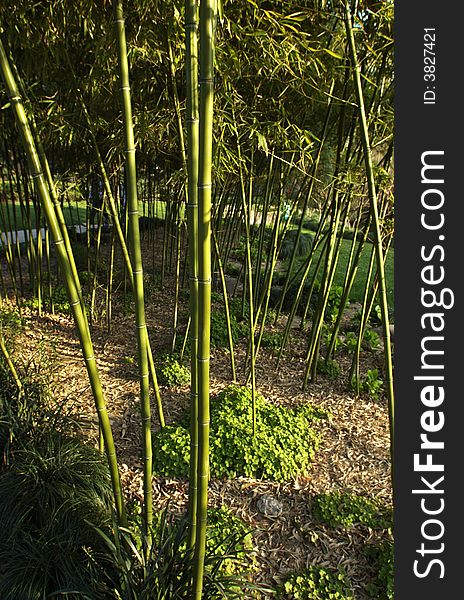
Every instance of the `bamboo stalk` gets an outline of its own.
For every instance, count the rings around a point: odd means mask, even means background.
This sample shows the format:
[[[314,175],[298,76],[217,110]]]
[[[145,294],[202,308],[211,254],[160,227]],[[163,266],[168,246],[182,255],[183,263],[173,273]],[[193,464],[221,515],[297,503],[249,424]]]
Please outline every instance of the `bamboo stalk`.
[[[361,78],[361,71],[357,55],[356,46],[351,19],[351,13],[348,0],[345,0],[345,24],[349,45],[353,74],[361,127],[361,134],[368,185],[370,207],[372,216],[374,240],[379,288],[379,294],[384,342],[386,381],[386,386],[388,402],[390,434],[390,444],[392,459],[392,470],[393,468],[394,409],[393,373],[388,308],[384,264],[384,260],[377,201],[377,197],[367,121],[365,109]]]
[[[228,295],[224,271],[219,251],[218,244],[213,230],[212,232],[212,238],[220,277],[223,296],[225,313],[227,326],[230,357],[231,373],[232,381],[236,382],[236,374],[233,340],[231,325],[231,319],[229,306]]]
[[[196,524],[198,493],[198,381],[197,362],[198,340],[198,166],[199,138],[198,91],[198,47],[197,36],[198,24],[196,0],[186,0],[185,11],[187,114],[187,173],[188,177],[187,214],[190,292],[190,337],[191,359],[190,414],[190,455],[189,478],[189,528],[188,547],[190,551],[194,548],[196,539]]]
[[[123,256],[124,262],[124,287],[126,293],[126,275],[128,275],[132,289],[135,295],[135,284],[132,264],[129,252],[126,243],[124,233],[122,229],[116,204],[109,179],[98,145],[92,126],[90,118],[81,90],[77,88],[78,97],[87,123],[100,174],[102,178],[112,220],[113,226],[116,232]],[[160,427],[165,427],[165,422],[163,409],[150,340],[146,329],[147,343],[147,350],[150,373],[154,389],[158,416]],[[71,62],[67,56],[69,66],[74,79],[75,78]],[[127,211],[124,211],[124,217],[127,217]]]
[[[232,109],[237,146],[237,150],[239,163],[239,173],[242,207],[245,223],[246,249],[246,267],[247,277],[244,283],[244,287],[242,299],[242,312],[244,312],[245,296],[245,287],[247,288],[249,303],[249,352],[251,363],[250,367],[252,395],[252,433],[254,437],[256,433],[256,400],[255,353],[255,333],[253,282],[253,276],[251,252],[250,225],[250,216],[252,189],[252,184],[250,181],[249,195],[247,200],[242,164],[242,157],[240,141],[236,122],[235,111]]]
[[[334,86],[333,80],[329,92],[329,100],[324,123],[312,169],[310,180],[302,209],[302,212],[298,226],[296,236],[296,242],[291,255],[287,271],[287,276],[284,283],[280,301],[276,310],[276,314],[275,323],[281,313],[282,307],[288,288],[289,281],[296,256],[298,241],[302,231],[307,208],[313,192],[316,176],[328,130],[330,117],[332,110],[333,103],[332,98],[332,94]]]
[[[147,339],[148,339],[145,318],[143,273],[139,226],[135,151],[129,79],[129,71],[123,12],[122,0],[113,0],[113,12],[118,55],[119,75],[124,131],[125,149],[125,165],[131,249],[135,298],[136,333],[137,337],[139,373],[140,385],[140,398],[142,421],[142,445],[144,480],[144,525],[148,546],[151,546],[151,530],[153,519],[151,414],[149,392],[149,373]]]
[[[8,368],[12,376],[19,391],[23,390],[22,389],[22,384],[19,377],[16,369],[8,351],[5,342],[3,334],[1,324],[0,326],[0,350],[2,354]]]
[[[54,241],[55,248],[63,275],[74,319],[76,325],[100,423],[104,437],[118,520],[123,526],[126,522],[125,510],[113,437],[92,345],[85,313],[82,308],[58,222],[53,207],[47,183],[45,179],[20,94],[8,61],[1,38],[0,41],[0,68],[4,82],[12,107],[17,125],[27,156],[32,178]]]
[[[198,175],[198,291],[199,332],[198,349],[198,477],[197,528],[193,572],[193,590],[195,599],[200,600],[202,596],[206,540],[206,532],[208,497],[210,408],[209,402],[210,330],[211,291],[211,248],[210,231],[211,209],[211,179],[212,157],[214,42],[214,22],[215,0],[200,0],[200,17],[199,21],[200,37],[199,150]]]

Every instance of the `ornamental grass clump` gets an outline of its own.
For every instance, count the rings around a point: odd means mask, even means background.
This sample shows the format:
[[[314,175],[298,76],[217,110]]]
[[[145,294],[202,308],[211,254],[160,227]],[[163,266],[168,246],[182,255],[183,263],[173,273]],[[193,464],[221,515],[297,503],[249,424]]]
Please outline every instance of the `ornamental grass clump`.
[[[140,517],[135,518],[129,513],[130,529],[121,528],[116,535],[109,536],[102,534],[106,547],[105,555],[111,564],[109,571],[112,575],[113,586],[107,588],[108,598],[135,600],[189,599],[193,597],[193,583],[192,574],[194,563],[193,549],[188,550],[188,520],[172,514],[166,509],[154,515],[152,534],[152,544],[147,554],[141,552],[143,529]],[[226,506],[210,509],[206,532],[204,566],[204,588],[203,597],[212,600],[224,599],[239,600],[243,598],[260,597],[257,592],[270,590],[251,581],[249,575],[253,562],[251,534],[243,521],[237,517]]]
[[[50,432],[30,439],[29,445],[17,448],[8,467],[0,473],[0,521],[3,525],[0,540],[0,597],[6,600],[24,598],[34,600],[66,593],[70,598],[87,597],[98,599],[106,597],[103,592],[106,560],[102,556],[103,544],[94,527],[109,528],[111,521],[112,489],[107,466],[98,452],[77,437],[70,437],[58,432]]]
[[[74,433],[78,428],[75,420],[71,417],[69,408],[62,402],[53,397],[49,386],[50,372],[45,357],[41,356],[37,362],[31,361],[25,364],[15,364],[13,373],[4,358],[0,356],[0,457],[4,466],[8,465],[12,456],[16,450],[27,447],[41,436],[46,437],[51,432],[61,432]]]
[[[326,413],[307,405],[292,409],[276,406],[267,401],[260,395],[256,395],[257,424],[255,437],[252,433],[252,405],[251,390],[245,387],[229,386],[211,402],[211,434],[210,439],[211,461],[211,477],[230,477],[243,476],[281,481],[286,481],[307,473],[319,445],[319,435],[314,428],[320,418],[328,417]],[[155,471],[166,476],[184,477],[188,474],[189,439],[189,416],[185,415],[179,423],[167,426],[154,437],[154,465]]]
[[[101,553],[105,549],[94,527],[110,530],[112,511],[112,488],[108,467],[101,455],[78,435],[78,424],[71,415],[68,407],[54,398],[49,383],[50,373],[45,362],[18,365],[17,373],[21,383],[20,389],[11,373],[0,359],[0,521],[1,525],[0,546],[0,599],[7,600],[29,599],[34,600],[61,594],[71,598],[107,598],[103,590],[109,582],[107,570],[108,562]]]

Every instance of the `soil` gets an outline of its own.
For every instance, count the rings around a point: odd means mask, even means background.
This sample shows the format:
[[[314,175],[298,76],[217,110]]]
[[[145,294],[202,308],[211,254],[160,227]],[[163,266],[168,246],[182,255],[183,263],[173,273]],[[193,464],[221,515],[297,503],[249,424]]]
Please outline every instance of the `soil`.
[[[325,526],[314,517],[312,509],[315,494],[337,490],[358,494],[377,499],[391,507],[391,495],[388,414],[384,396],[376,400],[366,395],[355,398],[346,386],[346,375],[350,362],[349,356],[336,357],[343,373],[335,380],[322,376],[302,390],[304,360],[308,334],[293,326],[291,339],[279,368],[275,368],[275,358],[269,349],[261,349],[257,364],[256,378],[258,391],[270,401],[290,406],[309,402],[330,412],[331,418],[320,422],[322,440],[309,475],[284,484],[239,477],[232,480],[214,478],[209,485],[209,506],[227,505],[252,528],[257,564],[256,580],[275,587],[289,571],[298,571],[313,564],[329,567],[343,567],[352,583],[356,600],[366,600],[370,597],[363,588],[374,575],[364,553],[365,546],[381,541],[387,534],[357,525],[347,530]],[[125,495],[129,499],[143,499],[140,451],[140,424],[137,369],[134,358],[136,350],[134,316],[121,300],[114,305],[111,333],[107,332],[105,322],[93,324],[92,331],[96,355],[115,436]],[[15,355],[25,360],[47,361],[51,364],[55,392],[60,399],[67,398],[85,425],[86,435],[97,444],[98,430],[94,405],[72,320],[69,315],[42,313],[24,307],[23,312],[25,327],[19,337]],[[170,350],[174,299],[173,280],[167,276],[162,292],[147,275],[146,297],[146,319],[155,356]],[[181,515],[186,509],[188,486],[186,481],[157,477],[153,481],[155,503],[159,509],[169,504],[169,510]],[[160,389],[167,423],[175,421],[188,406],[189,390],[187,386]],[[214,349],[211,358],[211,395],[216,394],[231,382],[228,350]],[[266,495],[276,499],[283,507],[277,516],[266,516],[256,508],[258,500]],[[375,351],[363,351],[362,369],[376,368],[382,371],[382,349]],[[243,342],[236,345],[236,364],[239,383],[246,383],[243,369],[246,347]],[[183,336],[187,320],[187,299],[181,293],[178,334]],[[281,316],[275,330],[282,331],[285,325],[285,317]],[[156,407],[153,402],[153,423],[156,431]]]

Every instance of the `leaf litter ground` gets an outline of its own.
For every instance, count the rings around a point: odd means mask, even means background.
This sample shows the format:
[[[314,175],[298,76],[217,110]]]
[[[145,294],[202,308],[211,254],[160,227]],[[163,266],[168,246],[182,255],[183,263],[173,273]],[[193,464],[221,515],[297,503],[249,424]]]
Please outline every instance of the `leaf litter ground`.
[[[375,401],[365,395],[355,398],[347,391],[344,376],[349,367],[349,358],[339,359],[343,374],[335,381],[321,376],[303,392],[302,381],[307,335],[292,327],[292,337],[278,371],[274,368],[275,359],[268,349],[261,349],[257,364],[256,377],[258,391],[273,403],[291,406],[309,402],[330,412],[330,420],[319,420],[321,443],[308,476],[283,484],[240,477],[232,479],[215,479],[210,482],[210,506],[227,505],[252,528],[258,570],[254,576],[256,580],[275,587],[289,572],[301,570],[312,565],[343,568],[351,581],[356,599],[368,600],[365,586],[375,575],[364,553],[366,546],[382,541],[388,534],[357,525],[347,530],[331,527],[319,522],[313,513],[313,497],[320,493],[338,490],[376,499],[391,507],[391,496],[388,417],[385,397]],[[121,305],[115,304],[111,335],[104,326],[95,325],[92,332],[96,354],[116,442],[125,494],[128,499],[143,499],[143,490],[140,451],[140,424],[137,368],[134,359],[136,345],[133,314],[126,314]],[[39,318],[37,311],[23,308],[25,327],[18,340],[15,354],[24,359],[47,356],[53,370],[54,389],[60,399],[67,397],[84,424],[89,438],[96,443],[98,430],[93,401],[71,318],[67,315],[43,313]],[[147,322],[155,354],[169,351],[174,293],[169,290],[158,291],[152,287],[147,299]],[[153,483],[155,501],[158,509],[169,505],[169,510],[180,515],[187,509],[188,482],[156,476]],[[174,422],[189,405],[189,385],[175,388],[161,388],[166,423]],[[211,367],[211,395],[215,394],[231,383],[228,350],[212,350]],[[265,516],[257,509],[257,501],[265,495],[270,495],[281,503],[283,510],[278,517]],[[363,353],[363,368],[382,368],[382,351]],[[246,348],[242,341],[235,350],[238,382],[245,383],[243,370]],[[180,312],[181,335],[185,329],[187,305],[185,301]],[[155,404],[153,404],[153,429],[158,429]],[[276,330],[282,330],[285,322],[281,317]]]

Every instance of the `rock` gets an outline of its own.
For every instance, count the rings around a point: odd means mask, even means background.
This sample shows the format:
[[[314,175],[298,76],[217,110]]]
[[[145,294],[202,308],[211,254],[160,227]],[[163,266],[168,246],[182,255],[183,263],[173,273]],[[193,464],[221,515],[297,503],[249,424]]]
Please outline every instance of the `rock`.
[[[280,516],[283,510],[283,504],[272,496],[268,495],[263,495],[258,499],[257,503],[257,507],[259,511],[266,516],[276,517]]]
[[[389,328],[390,338],[393,343],[394,341],[394,324],[389,324]],[[382,339],[383,337],[383,331],[382,327],[376,327],[378,328],[374,328],[374,330]]]

